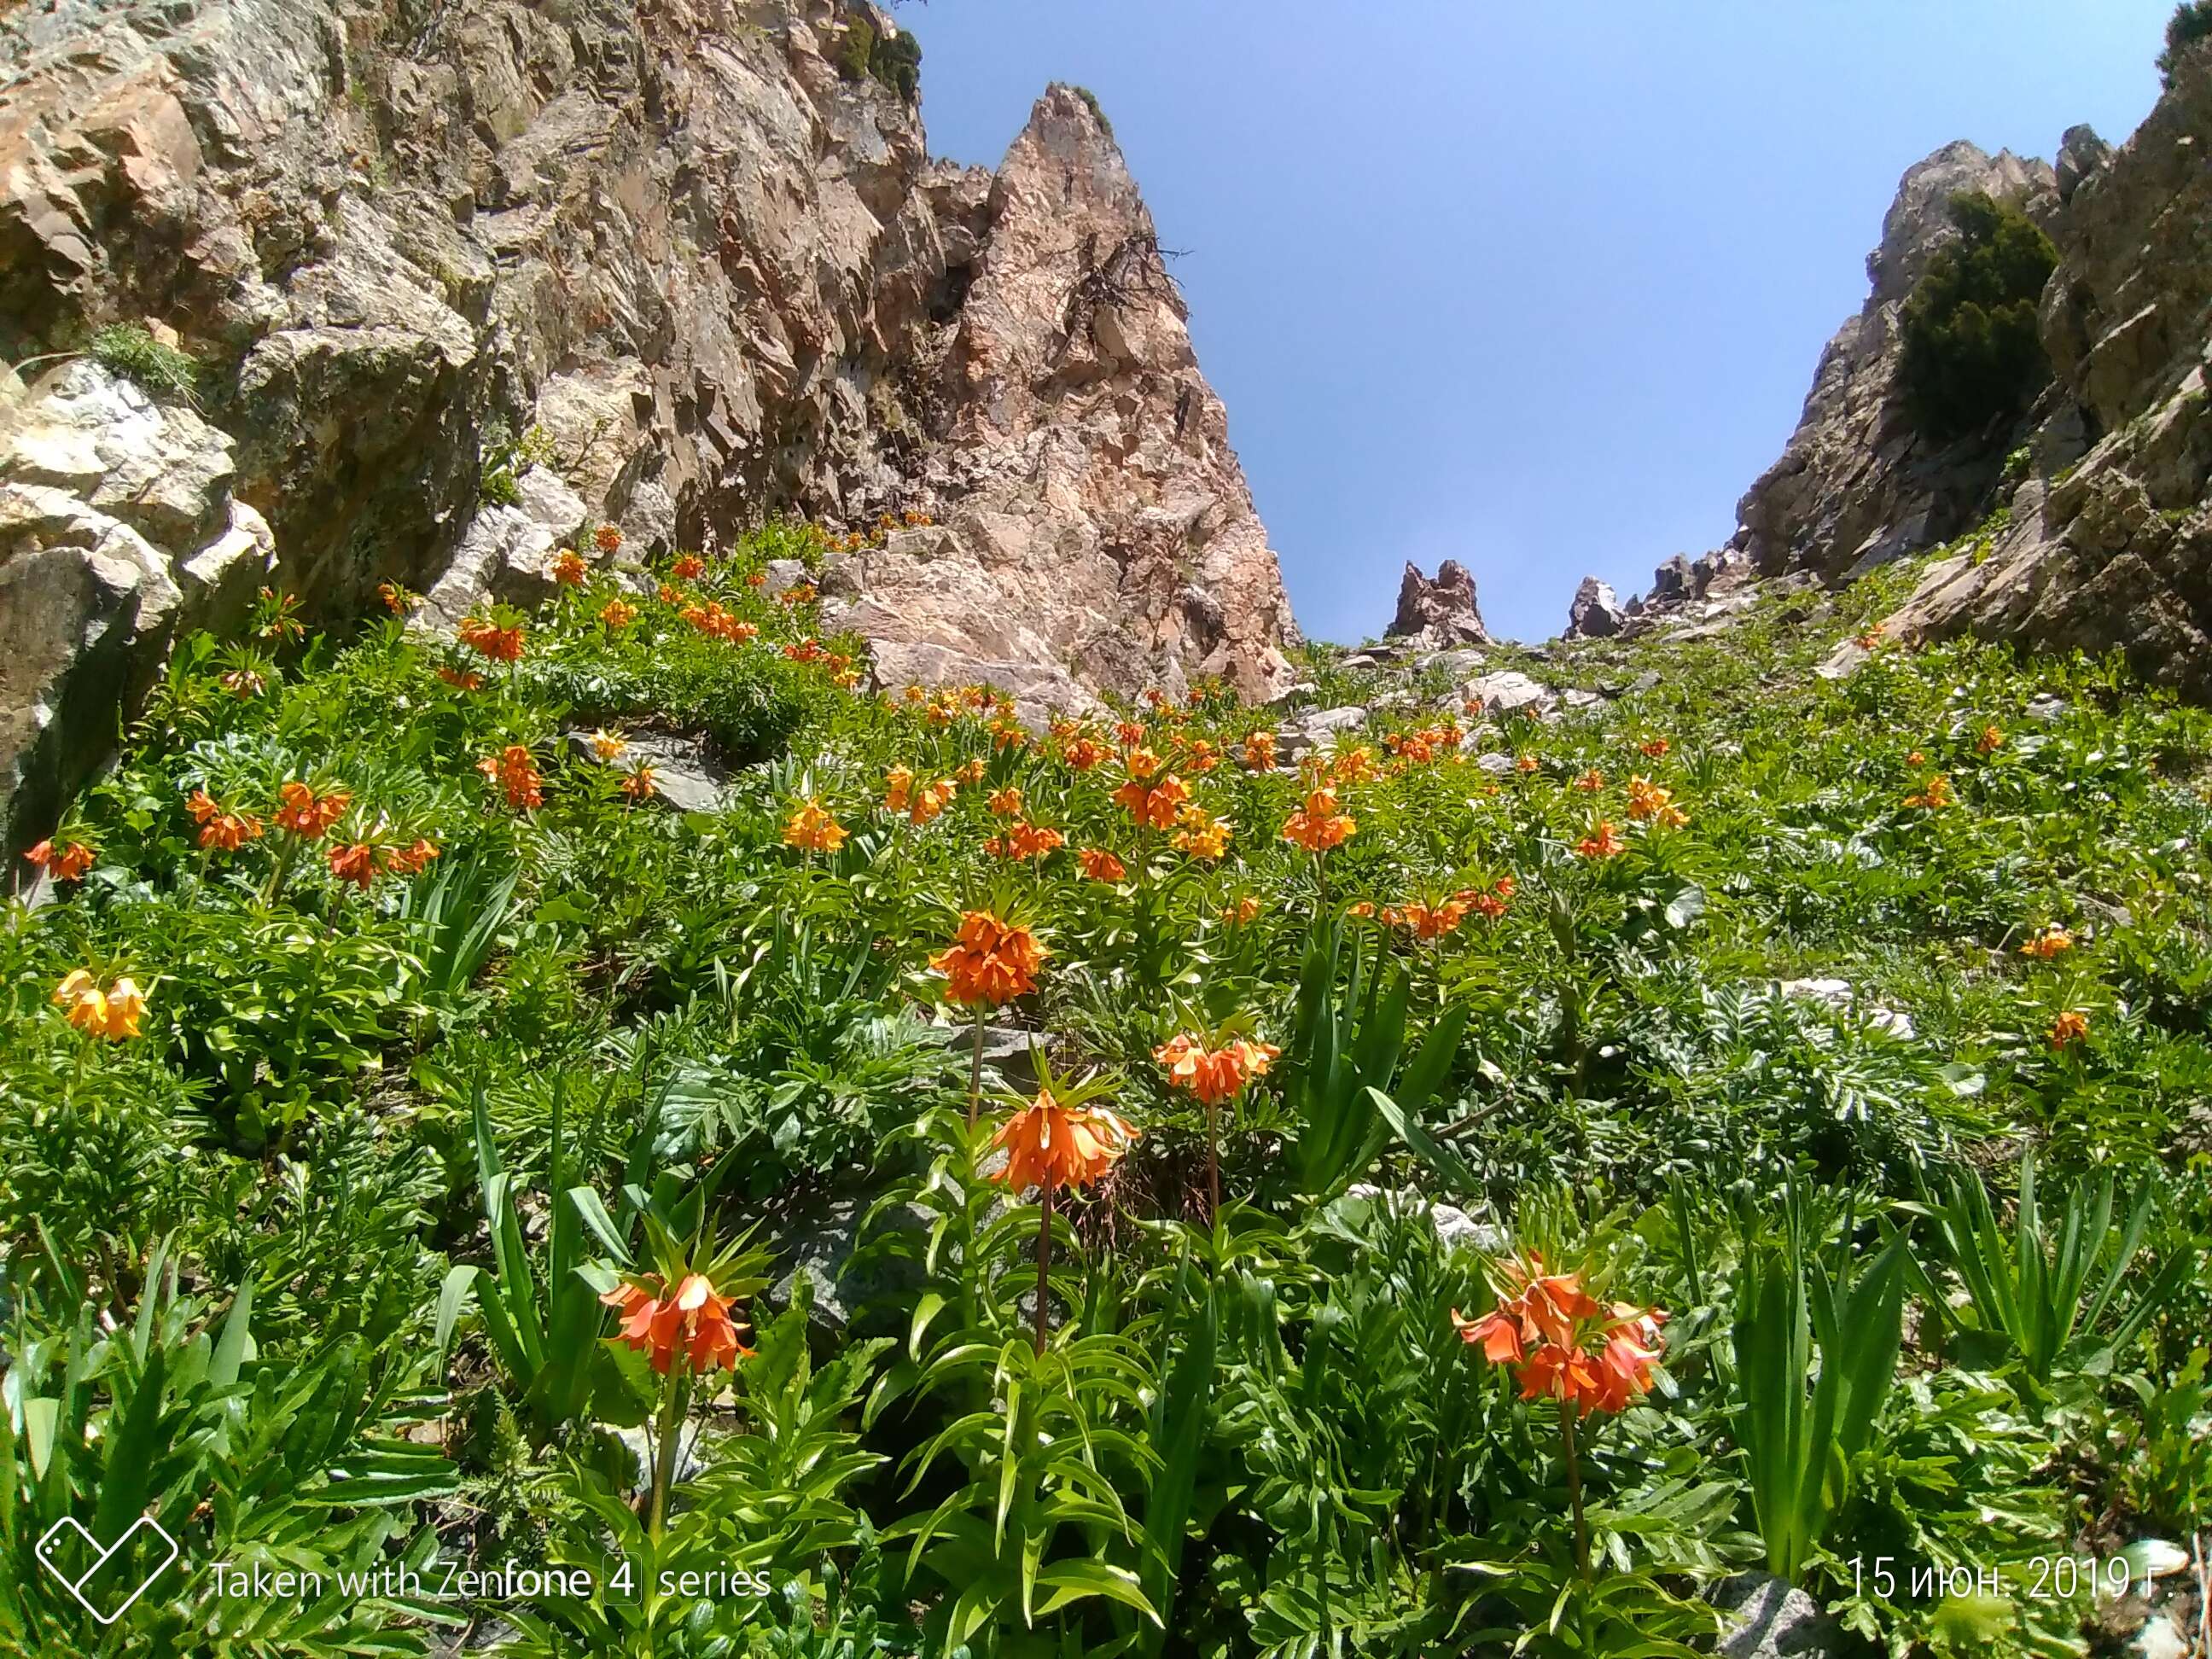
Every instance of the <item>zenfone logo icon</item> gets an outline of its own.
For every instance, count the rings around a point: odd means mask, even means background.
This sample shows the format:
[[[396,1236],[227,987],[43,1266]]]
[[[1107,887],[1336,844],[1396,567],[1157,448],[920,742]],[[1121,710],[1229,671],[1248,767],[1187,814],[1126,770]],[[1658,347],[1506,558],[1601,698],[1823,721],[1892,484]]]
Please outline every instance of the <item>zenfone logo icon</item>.
[[[42,1565],[103,1626],[113,1625],[177,1559],[179,1551],[173,1539],[152,1517],[140,1516],[113,1544],[102,1547],[90,1532],[72,1516],[59,1520],[39,1541],[36,1553]]]

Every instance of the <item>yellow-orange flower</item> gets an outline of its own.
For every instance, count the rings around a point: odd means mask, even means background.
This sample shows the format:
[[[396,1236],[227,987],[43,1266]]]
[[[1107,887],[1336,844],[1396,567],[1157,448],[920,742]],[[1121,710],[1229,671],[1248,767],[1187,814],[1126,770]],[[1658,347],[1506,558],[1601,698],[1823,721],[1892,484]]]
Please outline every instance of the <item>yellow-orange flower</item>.
[[[1102,1179],[1139,1133],[1113,1112],[1097,1107],[1061,1107],[1047,1090],[1041,1089],[1030,1106],[1010,1118],[994,1136],[991,1146],[1007,1151],[1007,1164],[994,1177],[1013,1190],[1079,1188]]]
[[[2057,924],[2044,928],[2021,945],[2020,953],[2044,960],[2049,960],[2073,948],[2074,940],[2067,930]]]
[[[379,584],[378,592],[380,599],[389,611],[396,615],[406,615],[422,603],[421,597],[398,583],[388,580]]]
[[[1024,811],[1023,791],[1018,787],[1007,786],[993,792],[987,799],[988,810],[994,815],[1006,817],[1020,817]]]
[[[1590,834],[1577,842],[1574,850],[1579,856],[1594,859],[1611,858],[1625,851],[1627,844],[1619,836],[1613,824],[1608,820],[1600,819],[1593,824]]]
[[[534,810],[543,805],[543,777],[535,766],[527,746],[517,744],[507,745],[497,757],[486,757],[477,762],[477,769],[501,788],[509,808],[518,811]]]
[[[1237,927],[1249,924],[1258,917],[1262,908],[1260,900],[1255,896],[1248,895],[1240,898],[1233,904],[1224,908],[1219,913],[1219,919],[1225,927]]]
[[[1246,768],[1254,771],[1270,770],[1276,765],[1277,740],[1273,732],[1267,731],[1257,731],[1247,734],[1243,742],[1243,762]]]
[[[623,544],[623,534],[618,527],[611,524],[602,524],[595,530],[593,539],[595,547],[602,553],[611,554],[618,551]]]
[[[327,850],[326,858],[331,874],[339,880],[353,882],[364,891],[368,890],[376,873],[376,848],[371,843],[364,842],[347,844],[335,843]]]
[[[104,990],[88,970],[77,968],[64,977],[52,995],[53,1005],[63,1009],[69,1024],[85,1034],[112,1042],[138,1036],[147,999],[131,978],[124,975]]]
[[[2005,739],[2003,732],[1996,725],[1985,725],[1978,737],[1975,746],[1978,753],[1985,757],[1993,753],[2003,745]]]
[[[1516,772],[1522,775],[1534,775],[1540,769],[1540,763],[1536,757],[1530,755],[1523,755],[1517,758],[1516,763]]]
[[[2063,1050],[2084,1039],[2088,1033],[2089,1023],[2086,1014],[2077,1010],[2068,1010],[2060,1013],[2054,1021],[2048,1034],[2049,1046],[2055,1050]]]
[[[611,599],[599,611],[599,619],[609,628],[618,630],[625,629],[636,619],[638,613],[635,607],[620,599]]]
[[[514,662],[523,657],[525,629],[520,624],[506,627],[477,617],[465,618],[455,630],[460,641],[493,661]]]
[[[1596,793],[1602,790],[1605,785],[1605,781],[1602,772],[1592,767],[1573,779],[1572,787],[1585,793]],[[1632,785],[1632,804],[1633,796]]]
[[[385,849],[382,857],[386,868],[392,872],[403,875],[412,875],[419,872],[440,855],[440,848],[425,838],[418,838],[410,846],[404,848],[395,848]]]
[[[588,567],[582,557],[572,549],[562,549],[551,564],[551,574],[556,583],[565,586],[580,586],[586,579]]]
[[[1178,776],[1170,773],[1149,787],[1134,779],[1124,784],[1112,797],[1115,803],[1125,808],[1139,825],[1164,830],[1175,826],[1190,794],[1187,787]]]
[[[1036,975],[1048,953],[1028,927],[1002,921],[987,911],[964,911],[953,945],[931,959],[931,966],[947,978],[947,1000],[965,1006],[997,1006],[1034,991]]]
[[[1066,739],[1061,749],[1061,759],[1072,769],[1078,772],[1086,772],[1103,763],[1109,755],[1104,745],[1087,735],[1077,735]]]
[[[1322,786],[1309,793],[1303,806],[1293,812],[1284,826],[1283,838],[1318,854],[1348,840],[1357,830],[1357,819],[1340,810],[1334,788]]]
[[[1648,758],[1656,759],[1662,758],[1669,752],[1671,746],[1669,740],[1663,737],[1656,737],[1644,741],[1639,746],[1640,752]]]
[[[1930,774],[1919,790],[1907,795],[1903,802],[1906,806],[1923,809],[1936,809],[1954,805],[1954,799],[1950,781],[1946,774]]]
[[[795,809],[783,830],[783,841],[788,845],[808,853],[835,854],[849,835],[815,799],[809,798]]]
[[[602,727],[593,730],[589,735],[587,741],[596,758],[604,763],[610,763],[623,757],[628,752],[628,743],[622,737]]]
[[[954,779],[945,778],[924,787],[915,793],[908,815],[910,823],[919,825],[928,823],[942,813],[947,805],[956,797],[957,786]]]
[[[641,801],[650,799],[658,793],[654,768],[650,763],[641,763],[633,770],[624,775],[619,786],[622,793],[632,800]]]
[[[1423,941],[1433,941],[1455,932],[1473,906],[1473,899],[1455,896],[1433,907],[1419,901],[1408,901],[1400,911],[1402,921]]]
[[[1190,1033],[1179,1033],[1154,1052],[1154,1059],[1167,1070],[1170,1085],[1188,1091],[1206,1104],[1215,1105],[1231,1100],[1254,1079],[1266,1074],[1271,1061],[1280,1055],[1279,1047],[1239,1037],[1217,1048],[1207,1048],[1200,1036]]]
[[[1200,860],[1217,860],[1224,855],[1232,830],[1229,823],[1194,806],[1186,807],[1181,817],[1182,825],[1173,839],[1173,847]]]
[[[1136,747],[1125,757],[1125,767],[1131,780],[1149,780],[1159,771],[1163,763],[1159,756],[1148,747]]]
[[[617,1337],[632,1349],[647,1352],[655,1372],[666,1375],[681,1352],[694,1373],[719,1368],[733,1369],[738,1357],[752,1352],[738,1339],[742,1322],[731,1316],[731,1300],[716,1294],[711,1282],[699,1273],[685,1275],[672,1293],[657,1277],[647,1285],[627,1281],[601,1296],[602,1304],[617,1309],[624,1317]]]
[[[1657,821],[1674,828],[1686,821],[1686,815],[1672,805],[1672,792],[1638,775],[1632,778],[1627,789],[1627,809],[1631,817],[1638,821]]]
[[[471,691],[480,689],[483,683],[481,676],[473,672],[457,669],[448,665],[441,665],[437,671],[439,678],[449,685],[465,691]]]
[[[1091,848],[1079,849],[1076,859],[1084,876],[1091,880],[1117,884],[1125,878],[1127,872],[1123,862],[1109,851]]]

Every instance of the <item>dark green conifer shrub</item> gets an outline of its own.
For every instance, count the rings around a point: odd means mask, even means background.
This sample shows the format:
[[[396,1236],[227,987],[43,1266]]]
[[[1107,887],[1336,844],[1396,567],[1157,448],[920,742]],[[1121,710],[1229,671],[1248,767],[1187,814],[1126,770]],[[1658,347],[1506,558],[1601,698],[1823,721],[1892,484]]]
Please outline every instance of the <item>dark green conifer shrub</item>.
[[[2212,35],[2212,0],[2183,0],[2168,22],[2166,33],[2166,46],[2156,62],[2163,82],[2170,85],[2172,71],[2181,54],[2194,43]]]
[[[1919,428],[1931,437],[1948,439],[1977,429],[1994,418],[2023,410],[2051,377],[2038,331],[2039,299],[2058,257],[2048,237],[2017,207],[1977,191],[1955,194],[1949,209],[1960,238],[1934,255],[1904,307],[1902,377],[1908,410]]]

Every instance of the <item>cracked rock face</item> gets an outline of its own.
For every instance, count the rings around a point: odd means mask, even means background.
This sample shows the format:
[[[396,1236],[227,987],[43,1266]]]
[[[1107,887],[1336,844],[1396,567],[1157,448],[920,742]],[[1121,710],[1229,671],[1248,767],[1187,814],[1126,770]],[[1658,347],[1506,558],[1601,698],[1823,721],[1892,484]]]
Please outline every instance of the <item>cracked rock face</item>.
[[[404,0],[377,8],[348,0],[39,0],[0,17],[0,348],[10,361],[75,349],[111,323],[171,329],[203,368],[192,413],[213,436],[110,422],[95,479],[46,379],[0,390],[0,422],[48,434],[0,461],[0,486],[47,495],[9,519],[105,514],[122,477],[162,475],[121,521],[173,567],[251,514],[312,621],[343,626],[393,580],[465,611],[472,594],[526,590],[560,514],[619,524],[638,553],[718,544],[781,512],[860,526],[886,511],[927,511],[945,535],[872,554],[849,584],[849,623],[888,647],[924,647],[951,678],[1014,661],[1060,700],[1218,673],[1261,697],[1289,682],[1280,648],[1296,637],[1278,572],[1133,182],[1090,106],[1067,89],[1049,90],[996,174],[929,162],[918,111],[887,87],[841,76],[834,56],[848,26],[898,27],[860,0]],[[123,671],[106,716],[63,722],[15,678],[0,688],[0,723],[33,736],[0,762],[0,831],[31,840],[52,780],[84,772],[174,629],[99,635]],[[0,569],[12,601],[77,591],[48,552],[55,532],[8,530]],[[531,485],[519,505],[486,499],[489,468]],[[161,442],[222,473],[176,477]]]
[[[1867,258],[1871,293],[1859,313],[1845,322],[1824,350],[1798,427],[1780,459],[1752,487],[1738,505],[1738,542],[1765,575],[1806,570],[1828,579],[1858,573],[1948,539],[1964,529],[2001,470],[2012,434],[1982,434],[1942,446],[1921,437],[1904,411],[1900,377],[1903,305],[1935,252],[1957,234],[1948,218],[1948,200],[1963,191],[2015,202],[2045,227],[2057,207],[2057,177],[2050,165],[2002,151],[1992,157],[1969,143],[1958,141],[1908,169],[1885,221],[1881,244]]]
[[[1936,564],[1888,626],[1903,639],[1972,633],[2054,650],[2124,651],[2137,673],[2198,699],[2212,698],[2212,262],[2205,258],[2206,227],[2212,224],[2212,52],[2185,52],[2166,94],[2130,140],[2112,152],[2081,129],[2069,136],[2070,199],[2053,233],[2062,259],[2045,292],[2040,328],[2063,396],[2033,439],[2036,468],[2011,496],[2009,521],[1987,544]]]
[[[1442,562],[1433,581],[1409,561],[1405,568],[1395,615],[1385,638],[1410,638],[1432,648],[1486,645],[1492,642],[1480,616],[1474,581],[1470,573],[1455,559]]]

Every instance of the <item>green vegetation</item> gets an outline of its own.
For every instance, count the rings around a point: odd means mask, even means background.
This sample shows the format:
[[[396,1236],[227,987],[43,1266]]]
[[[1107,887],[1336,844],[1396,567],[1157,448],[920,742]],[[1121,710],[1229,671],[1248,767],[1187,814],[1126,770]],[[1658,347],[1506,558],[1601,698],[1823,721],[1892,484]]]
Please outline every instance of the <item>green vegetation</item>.
[[[2048,237],[2015,206],[1976,191],[1954,196],[1949,210],[1960,236],[1933,256],[1904,307],[1902,376],[1908,409],[1923,432],[1944,440],[1978,431],[1994,419],[2022,412],[2051,376],[2037,327],[2041,292],[2057,261]]]
[[[1874,1654],[2078,1654],[2089,1588],[2049,1565],[2212,1527],[2203,1333],[2212,1327],[2212,897],[2203,883],[2212,721],[2100,662],[1888,645],[1869,630],[1915,574],[1894,567],[1827,600],[1764,599],[1723,635],[1488,656],[1609,696],[1555,720],[1479,726],[1431,671],[1413,702],[1323,648],[1304,668],[1382,712],[1292,768],[1264,763],[1271,716],[1212,688],[1030,734],[984,690],[861,690],[853,642],[822,638],[811,586],[774,594],[767,564],[868,539],[784,523],[629,586],[577,561],[547,606],[476,617],[449,642],[388,619],[342,648],[309,637],[273,595],[239,638],[187,640],[122,759],[38,850],[60,893],[0,927],[1,1649],[106,1655],[425,1654],[472,1630],[502,1654],[661,1656],[1677,1655],[1711,1650],[1717,1581],[1766,1569],[1800,1583]],[[114,1627],[99,1626],[32,1553],[65,1520],[105,1540],[148,1513],[181,1552]],[[1057,1035],[1049,1051],[980,1065],[962,1041],[978,1019]],[[216,1565],[320,1574],[314,1590],[225,1595]],[[1846,637],[1873,647],[1846,680],[1810,672]],[[668,804],[684,755],[714,798]],[[538,1575],[457,1591],[458,1571]]]
[[[2165,47],[2156,62],[2163,82],[2168,84],[2181,56],[2197,42],[2212,35],[2212,0],[2183,0],[2166,25]]]
[[[888,36],[879,36],[871,22],[863,16],[853,15],[847,18],[844,32],[834,51],[836,64],[845,79],[854,81],[872,78],[910,103],[918,96],[921,48],[911,30],[902,30]]]
[[[191,400],[198,386],[200,365],[190,356],[155,338],[148,331],[140,325],[118,324],[104,326],[94,335],[87,354],[113,372],[129,377],[149,394]]]
[[[1111,122],[1105,113],[1097,95],[1087,87],[1078,85],[1071,88],[1084,102],[1104,134],[1110,139],[1114,137],[1114,129]]]
[[[518,440],[505,422],[495,420],[486,424],[480,447],[480,500],[488,504],[514,506],[520,501],[519,477],[534,465],[550,465],[556,456],[551,436],[542,428],[532,424]]]

